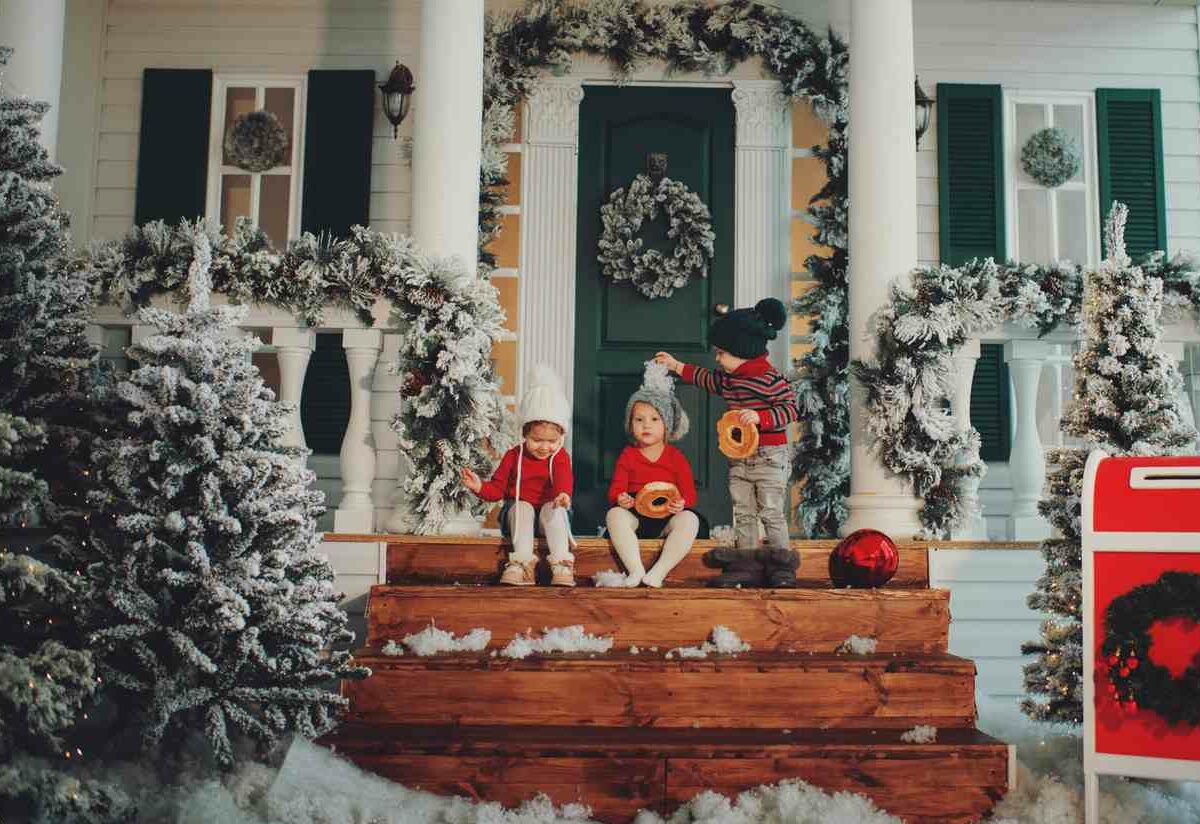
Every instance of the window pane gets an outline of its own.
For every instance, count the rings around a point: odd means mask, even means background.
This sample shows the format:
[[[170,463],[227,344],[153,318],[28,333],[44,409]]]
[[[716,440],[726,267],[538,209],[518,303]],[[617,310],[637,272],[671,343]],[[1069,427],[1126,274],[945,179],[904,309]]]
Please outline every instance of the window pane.
[[[288,239],[291,176],[287,175],[266,174],[261,177],[259,212],[259,226],[267,234],[275,248],[284,249]]]
[[[251,196],[252,176],[248,174],[223,175],[221,186],[221,204],[220,221],[226,232],[231,232],[237,218],[241,216],[251,216]]]
[[[1075,141],[1081,155],[1080,170],[1069,180],[1080,181],[1084,180],[1086,164],[1082,162],[1082,155],[1084,148],[1084,124],[1083,106],[1076,104],[1060,104],[1054,106],[1054,125],[1066,131]]]
[[[1049,197],[1051,193],[1042,189],[1026,189],[1018,191],[1018,248],[1014,258],[1023,262],[1045,264],[1052,262],[1054,256],[1050,244],[1049,213]]]
[[[295,95],[294,88],[266,88],[265,93],[265,102],[264,106],[266,110],[276,115],[288,135],[288,156],[291,157],[293,144],[294,101]]]
[[[1088,264],[1087,247],[1088,210],[1086,204],[1086,192],[1081,190],[1066,190],[1058,189],[1053,193],[1057,199],[1058,257],[1082,264]]]
[[[254,111],[256,96],[256,89],[252,87],[229,87],[226,93],[226,109],[221,141],[238,116]],[[223,159],[224,164],[231,164],[226,154]]]

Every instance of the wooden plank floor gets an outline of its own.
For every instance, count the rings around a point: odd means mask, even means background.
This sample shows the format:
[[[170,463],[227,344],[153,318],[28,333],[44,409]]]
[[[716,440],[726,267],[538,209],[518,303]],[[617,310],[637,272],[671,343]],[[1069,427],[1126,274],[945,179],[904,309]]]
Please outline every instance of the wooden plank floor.
[[[492,631],[492,645],[503,645],[520,633],[555,626],[582,625],[587,633],[613,637],[617,649],[700,645],[718,623],[732,629],[754,649],[833,653],[851,634],[878,639],[878,652],[945,653],[950,616],[948,591],[924,589],[853,590],[849,589],[741,590],[688,589],[530,588],[483,586],[377,586],[372,588],[367,618],[368,646],[378,646],[433,625],[460,635],[480,626]]]

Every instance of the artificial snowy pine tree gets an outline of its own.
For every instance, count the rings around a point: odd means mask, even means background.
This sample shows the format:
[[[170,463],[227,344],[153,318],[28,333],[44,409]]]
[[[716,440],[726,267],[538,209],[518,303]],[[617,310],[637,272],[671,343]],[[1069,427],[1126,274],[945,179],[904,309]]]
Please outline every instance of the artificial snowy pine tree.
[[[1081,527],[1081,496],[1083,472],[1089,450],[1098,447],[1113,455],[1167,455],[1189,449],[1197,433],[1183,421],[1177,402],[1182,381],[1171,357],[1160,350],[1163,282],[1134,266],[1125,251],[1123,235],[1128,208],[1114,203],[1104,230],[1109,255],[1096,272],[1086,275],[1083,310],[1083,346],[1075,358],[1074,400],[1064,412],[1060,426],[1064,433],[1083,442],[1084,446],[1051,451],[1046,493],[1038,508],[1060,534],[1041,544],[1048,566],[1028,604],[1035,610],[1053,613],[1042,625],[1042,640],[1023,645],[1025,654],[1038,654],[1038,660],[1025,666],[1025,687],[1030,696],[1022,704],[1025,713],[1037,720],[1077,723],[1082,722]]]
[[[304,451],[282,445],[290,423],[289,408],[276,402],[249,359],[255,341],[233,329],[244,307],[209,308],[211,251],[206,233],[197,233],[189,280],[190,301],[186,315],[147,307],[139,317],[160,332],[129,349],[139,368],[114,387],[119,433],[93,453],[101,488],[94,495],[93,541],[100,560],[90,567],[97,624],[93,635],[100,672],[128,730],[139,732],[144,751],[176,747],[201,730],[219,766],[232,766],[238,737],[249,737],[264,754],[288,731],[314,737],[330,729],[344,700],[327,688],[332,679],[364,676],[366,671],[349,666],[349,653],[332,649],[353,639],[334,591],[332,568],[317,549],[316,517],[323,511],[323,495],[312,488],[314,474],[305,468]]]

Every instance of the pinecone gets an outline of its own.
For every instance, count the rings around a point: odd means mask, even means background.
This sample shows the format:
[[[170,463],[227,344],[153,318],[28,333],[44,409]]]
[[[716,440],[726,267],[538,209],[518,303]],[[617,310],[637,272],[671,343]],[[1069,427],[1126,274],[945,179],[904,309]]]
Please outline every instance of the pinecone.
[[[445,439],[439,439],[434,444],[434,453],[439,463],[444,464],[453,454],[453,448],[451,443]]]
[[[434,286],[425,286],[414,290],[410,294],[410,298],[411,302],[426,309],[435,310],[441,307],[445,302],[446,296],[444,291]]]
[[[403,397],[413,397],[419,394],[422,389],[430,383],[430,378],[423,370],[415,369],[407,373],[402,381],[400,388],[400,392]]]

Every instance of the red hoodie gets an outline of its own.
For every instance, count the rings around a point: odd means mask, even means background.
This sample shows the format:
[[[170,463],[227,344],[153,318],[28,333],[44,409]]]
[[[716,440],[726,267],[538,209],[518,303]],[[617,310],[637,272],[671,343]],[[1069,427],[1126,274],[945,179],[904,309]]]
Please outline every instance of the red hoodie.
[[[518,499],[516,487],[518,453],[521,457],[521,487],[519,499],[530,503],[537,509],[563,492],[571,496],[573,487],[573,476],[569,454],[563,449],[545,459],[537,459],[524,451],[523,443],[508,450],[502,458],[491,479],[483,483],[477,495],[485,501],[512,500]],[[551,462],[553,466],[553,480],[551,480]]]

